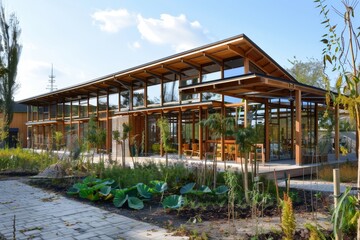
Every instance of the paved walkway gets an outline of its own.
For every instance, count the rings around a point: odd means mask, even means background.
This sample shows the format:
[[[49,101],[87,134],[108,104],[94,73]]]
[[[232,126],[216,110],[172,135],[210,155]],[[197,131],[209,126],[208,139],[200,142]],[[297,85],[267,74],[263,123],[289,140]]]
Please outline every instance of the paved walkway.
[[[290,188],[302,189],[306,190],[310,190],[322,192],[333,192],[334,190],[334,186],[332,182],[328,182],[312,180],[313,181],[307,180],[291,180],[290,183]],[[340,186],[340,191],[341,193],[345,192],[346,188],[346,187],[351,186],[349,187],[354,187],[357,185],[355,184],[345,183],[341,183]],[[283,187],[285,187],[285,181],[278,181],[278,186]],[[352,191],[353,194],[355,194],[355,191]]]
[[[10,180],[6,181],[0,181],[0,233],[4,235],[7,239],[13,239],[13,218],[16,214],[16,239],[49,239],[53,240],[60,239],[64,240],[71,239],[98,239],[102,240],[111,239],[131,239],[135,240],[139,239],[188,239],[180,237],[174,237],[164,229],[150,224],[131,219],[127,217],[109,212],[92,206],[68,199],[59,195],[41,190],[30,186],[15,180]]]

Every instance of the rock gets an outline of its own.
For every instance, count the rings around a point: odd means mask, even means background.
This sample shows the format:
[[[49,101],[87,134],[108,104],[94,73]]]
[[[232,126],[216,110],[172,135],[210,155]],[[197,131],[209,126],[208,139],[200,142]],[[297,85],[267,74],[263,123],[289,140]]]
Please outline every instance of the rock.
[[[36,177],[53,178],[64,178],[62,177],[66,176],[66,172],[62,165],[58,163],[51,165],[48,167],[43,171],[36,176]]]

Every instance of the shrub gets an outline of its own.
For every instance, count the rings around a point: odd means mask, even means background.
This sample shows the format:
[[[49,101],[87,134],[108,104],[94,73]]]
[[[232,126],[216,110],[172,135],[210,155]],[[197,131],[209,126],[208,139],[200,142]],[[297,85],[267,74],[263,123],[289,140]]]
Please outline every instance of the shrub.
[[[23,149],[19,148],[13,149],[0,149],[0,171],[5,171],[9,172],[13,171],[34,172],[39,172],[52,164],[56,163],[59,159],[53,156],[48,153],[44,152],[45,153],[38,153]]]
[[[340,181],[343,182],[356,182],[357,178],[357,164],[349,162],[345,162],[347,163],[342,164],[339,166],[340,172]],[[320,179],[327,181],[333,181],[333,172],[334,166],[326,165],[327,166],[322,166],[318,173]]]

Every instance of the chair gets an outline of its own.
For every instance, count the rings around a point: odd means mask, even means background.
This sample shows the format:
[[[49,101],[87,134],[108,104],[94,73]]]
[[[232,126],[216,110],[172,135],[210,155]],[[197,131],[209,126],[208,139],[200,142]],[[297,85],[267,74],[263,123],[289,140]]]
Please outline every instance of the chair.
[[[192,156],[196,155],[199,156],[200,156],[199,145],[197,143],[193,143],[192,146]]]
[[[183,147],[183,155],[185,156],[189,155],[191,156],[193,155],[193,151],[188,147],[191,146],[187,143],[186,143],[182,145]]]

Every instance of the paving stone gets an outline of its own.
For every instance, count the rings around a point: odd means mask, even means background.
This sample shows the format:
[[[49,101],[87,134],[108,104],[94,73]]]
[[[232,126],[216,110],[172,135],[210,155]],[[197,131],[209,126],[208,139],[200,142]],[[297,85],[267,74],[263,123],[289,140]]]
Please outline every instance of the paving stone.
[[[60,239],[98,239],[102,240],[117,239],[182,239],[185,238],[169,237],[165,229],[159,228],[150,224],[138,221],[91,206],[51,193],[38,189],[32,187],[15,180],[0,181],[0,187],[2,190],[0,197],[0,231],[7,239],[12,239],[13,216],[16,215],[16,235],[17,239],[26,239],[33,237],[40,239],[49,239],[53,240]],[[35,228],[41,227],[41,230],[37,229],[20,233],[20,230]],[[43,200],[54,198],[56,199],[48,203]],[[151,230],[156,228],[156,232]]]

